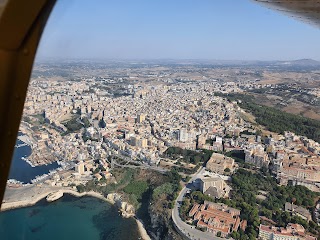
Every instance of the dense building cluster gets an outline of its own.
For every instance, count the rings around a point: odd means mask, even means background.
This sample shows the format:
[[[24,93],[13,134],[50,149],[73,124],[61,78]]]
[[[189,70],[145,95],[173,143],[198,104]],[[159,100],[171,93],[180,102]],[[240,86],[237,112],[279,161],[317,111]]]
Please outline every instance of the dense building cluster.
[[[274,227],[263,225],[261,224],[259,228],[259,239],[264,240],[279,240],[283,239],[288,240],[301,240],[305,239],[306,240],[316,240],[317,238],[312,236],[305,233],[305,230],[303,226],[299,224],[295,224],[291,223],[284,227]]]
[[[23,120],[20,129],[24,136],[19,136],[34,149],[28,161],[35,165],[39,165],[57,161],[61,164],[60,170],[45,182],[53,186],[67,186],[84,184],[93,178],[98,181],[111,179],[114,164],[121,167],[130,163],[135,167],[151,168],[155,167],[163,171],[170,170],[170,166],[189,166],[191,171],[199,165],[199,161],[189,162],[178,159],[170,159],[164,154],[169,147],[178,147],[196,152],[202,149],[215,151],[205,165],[205,173],[193,182],[193,187],[205,195],[217,199],[230,197],[231,187],[227,184],[240,165],[270,170],[282,184],[304,185],[313,191],[320,191],[320,144],[310,139],[287,131],[282,134],[271,133],[256,124],[252,116],[239,107],[239,101],[230,101],[217,93],[231,93],[268,88],[273,89],[276,85],[260,83],[251,76],[260,75],[256,72],[244,72],[240,70],[230,75],[220,69],[203,71],[200,77],[197,68],[189,67],[182,78],[179,74],[183,71],[179,68],[170,69],[155,67],[154,69],[142,68],[115,68],[109,71],[113,74],[108,76],[99,68],[94,70],[99,77],[91,77],[81,71],[72,79],[49,78],[50,80],[41,77],[32,79],[25,105]],[[189,216],[196,227],[215,235],[226,237],[240,229],[245,231],[247,222],[240,218],[240,210],[221,204],[206,201],[202,204],[194,204],[189,212]],[[305,234],[305,230],[300,224],[289,224],[285,229],[260,225],[259,239],[314,239]],[[308,209],[287,202],[285,210],[308,221],[312,218]],[[223,155],[229,152],[241,153],[245,157],[238,163],[233,158]],[[162,170],[161,161],[165,161],[167,168]],[[259,196],[266,199],[266,193]],[[231,77],[238,80],[229,81]]]
[[[204,204],[198,205],[200,204],[195,204],[192,208],[189,213],[189,217],[193,217],[193,220],[197,223],[195,223],[197,227],[202,228],[211,233],[215,236],[219,231],[222,237],[225,237],[233,231],[237,231],[239,227],[245,230],[246,226],[246,220],[241,221],[240,216],[240,210],[226,206],[226,205],[218,203],[214,203],[205,201]]]

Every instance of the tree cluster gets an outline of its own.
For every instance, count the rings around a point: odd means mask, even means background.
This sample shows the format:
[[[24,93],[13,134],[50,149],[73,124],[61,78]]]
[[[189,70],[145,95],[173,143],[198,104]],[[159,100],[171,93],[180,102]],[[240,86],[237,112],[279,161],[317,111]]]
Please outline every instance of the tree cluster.
[[[281,134],[285,131],[290,131],[295,133],[299,135],[305,136],[318,142],[320,141],[320,121],[293,114],[288,113],[280,110],[276,108],[257,104],[254,101],[253,97],[249,95],[239,94],[230,94],[226,96],[230,101],[235,101],[242,100],[239,104],[240,107],[245,109],[252,113],[255,117],[256,122],[261,125],[266,126],[269,131],[276,132]]]
[[[165,156],[174,159],[180,159],[185,162],[188,163],[196,164],[196,165],[200,163],[205,162],[209,160],[212,154],[212,151],[206,150],[197,151],[184,149],[177,147],[169,147],[164,153]]]
[[[286,202],[290,202],[294,199],[296,205],[302,206],[306,208],[310,208],[314,205],[314,201],[318,194],[318,193],[313,192],[303,186],[279,186],[274,178],[270,176],[265,176],[262,172],[254,173],[240,168],[232,177],[232,199],[223,199],[219,200],[230,206],[241,210],[241,218],[247,220],[249,228],[246,230],[245,234],[253,236],[257,236],[258,227],[260,223],[259,216],[264,216],[276,222],[278,226],[286,226],[288,222],[297,223],[302,225],[311,232],[315,233],[318,231],[318,227],[313,228],[314,223],[312,221],[308,223],[300,217],[296,216],[292,216],[287,212],[284,211],[284,206]],[[260,190],[265,191],[266,193],[266,200],[261,200],[257,199]],[[237,234],[237,239],[241,239],[241,234]]]

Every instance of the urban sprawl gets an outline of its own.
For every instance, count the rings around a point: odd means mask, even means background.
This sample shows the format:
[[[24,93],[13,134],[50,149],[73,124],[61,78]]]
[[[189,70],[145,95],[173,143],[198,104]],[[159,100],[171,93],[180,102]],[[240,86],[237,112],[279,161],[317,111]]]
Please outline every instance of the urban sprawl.
[[[207,239],[211,237],[228,237],[237,238],[237,233],[248,231],[248,220],[243,218],[243,211],[219,199],[233,199],[232,177],[243,169],[254,174],[262,174],[261,168],[276,181],[279,186],[294,186],[301,185],[314,192],[320,192],[320,146],[318,142],[290,131],[285,131],[281,134],[268,131],[262,126],[254,122],[254,116],[239,106],[240,100],[230,101],[226,96],[230,93],[243,93],[250,89],[276,88],[275,83],[261,83],[252,71],[236,71],[228,76],[223,70],[219,69],[201,73],[202,69],[197,67],[167,67],[160,66],[96,68],[94,73],[84,67],[81,72],[71,78],[65,77],[44,76],[41,72],[48,71],[50,65],[41,64],[35,67],[38,75],[31,79],[20,129],[22,135],[18,137],[31,147],[32,153],[26,160],[35,166],[59,161],[60,167],[50,173],[33,180],[33,185],[41,186],[76,187],[93,179],[102,184],[108,184],[115,181],[112,172],[114,168],[133,168],[148,169],[165,174],[174,168],[191,170],[179,173],[184,177],[189,177],[189,182],[185,183],[175,204],[173,214],[183,208],[183,201],[190,201],[184,218],[178,214],[172,218],[178,232],[192,239]],[[292,222],[280,225],[269,216],[259,213],[259,222],[257,232],[259,239],[316,239],[315,235],[300,223]],[[290,199],[280,208],[291,216],[297,216],[308,222],[317,221],[319,206],[315,204],[312,209],[298,203],[298,199]],[[200,160],[184,161],[180,149],[196,152],[210,151],[211,157],[202,165]],[[212,199],[199,202],[191,201],[195,191]],[[260,190],[255,199],[260,203],[268,197],[269,192]],[[8,188],[22,188],[26,185],[13,180],[8,180]],[[243,156],[242,161],[232,156],[237,155]],[[309,92],[314,94],[314,89]]]

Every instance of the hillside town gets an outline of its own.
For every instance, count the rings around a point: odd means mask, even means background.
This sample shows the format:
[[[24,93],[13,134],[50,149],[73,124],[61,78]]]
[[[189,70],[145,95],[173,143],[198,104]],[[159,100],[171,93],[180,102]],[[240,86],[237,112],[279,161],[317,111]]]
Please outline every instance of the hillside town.
[[[199,203],[191,201],[185,222],[207,234],[220,237],[229,237],[233,232],[246,231],[248,221],[242,218],[242,211],[215,200],[222,199],[232,199],[232,179],[239,169],[249,169],[255,173],[262,169],[270,173],[280,186],[304,186],[313,192],[320,192],[320,144],[314,140],[287,130],[282,134],[271,132],[255,122],[254,116],[240,107],[240,101],[232,101],[220,94],[235,93],[242,93],[249,89],[258,89],[276,86],[271,84],[263,84],[240,71],[238,82],[221,81],[207,76],[199,79],[191,78],[172,78],[177,72],[146,70],[132,69],[117,70],[118,77],[83,76],[75,79],[47,78],[40,75],[31,80],[20,129],[24,141],[34,151],[26,160],[36,166],[59,161],[60,168],[35,183],[63,187],[84,185],[93,179],[105,185],[115,181],[112,171],[115,167],[129,167],[154,170],[163,173],[171,171],[173,167],[185,168],[193,173],[181,172],[182,176],[191,176],[189,191],[182,195],[182,199],[197,191],[217,202],[207,201]],[[268,217],[259,227],[259,239],[314,239],[301,224],[293,223],[280,227]],[[168,155],[169,148],[188,150],[195,152],[210,151],[210,158],[205,162],[198,160],[186,162],[181,155],[178,159]],[[307,221],[312,221],[312,213],[309,209],[287,201],[283,209],[291,215],[296,215]],[[259,195],[262,200],[267,199],[268,193],[262,191]],[[188,231],[183,227],[176,227],[181,231]],[[243,158],[235,158],[234,155],[240,154]],[[111,95],[110,92],[117,92],[117,96]]]

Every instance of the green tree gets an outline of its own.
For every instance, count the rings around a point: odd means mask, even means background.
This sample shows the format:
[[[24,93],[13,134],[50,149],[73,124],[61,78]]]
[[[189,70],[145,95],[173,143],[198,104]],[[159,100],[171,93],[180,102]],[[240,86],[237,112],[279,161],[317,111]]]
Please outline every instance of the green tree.
[[[85,186],[82,184],[81,184],[76,187],[78,192],[81,193],[85,191]]]
[[[138,200],[141,200],[142,196],[143,193],[148,190],[148,185],[146,181],[134,181],[130,183],[123,189],[126,193],[135,195]]]
[[[106,126],[106,124],[103,118],[102,117],[99,121],[99,127],[101,128],[105,128]]]

